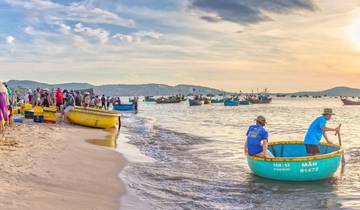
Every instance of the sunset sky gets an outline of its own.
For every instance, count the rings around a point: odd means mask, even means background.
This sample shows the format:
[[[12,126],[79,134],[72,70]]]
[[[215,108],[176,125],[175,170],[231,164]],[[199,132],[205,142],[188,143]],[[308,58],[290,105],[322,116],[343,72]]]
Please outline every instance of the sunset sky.
[[[94,84],[102,84],[163,83],[172,85],[179,84],[196,84],[234,91],[242,90],[247,91],[258,88],[268,88],[272,91],[280,91],[287,92],[305,90],[318,90],[330,88],[334,86],[348,86],[360,88],[360,1],[350,0],[220,0],[88,0],[82,1],[60,0],[0,0],[0,80],[25,79],[51,83],[70,82],[88,82]]]

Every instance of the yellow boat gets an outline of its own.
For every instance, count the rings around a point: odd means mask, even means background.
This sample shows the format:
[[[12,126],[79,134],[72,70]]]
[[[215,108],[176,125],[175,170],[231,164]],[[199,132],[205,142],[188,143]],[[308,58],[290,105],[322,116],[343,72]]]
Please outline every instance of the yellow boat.
[[[114,127],[119,123],[120,119],[120,113],[118,112],[112,111],[108,111],[96,109],[79,107],[73,107],[71,110],[66,113],[66,115],[70,122],[80,125],[90,127],[98,128],[102,128],[104,129]]]

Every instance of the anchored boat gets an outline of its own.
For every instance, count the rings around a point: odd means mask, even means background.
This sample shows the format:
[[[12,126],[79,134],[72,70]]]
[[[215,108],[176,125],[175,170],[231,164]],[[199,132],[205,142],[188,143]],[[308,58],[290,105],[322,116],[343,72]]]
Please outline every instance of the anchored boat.
[[[324,179],[332,176],[337,170],[340,164],[341,158],[343,151],[338,145],[323,143],[320,144],[320,155],[312,156],[307,156],[305,146],[302,141],[288,141],[284,142],[274,142],[270,143],[268,148],[276,158],[265,158],[254,156],[247,156],[248,164],[253,173],[259,176],[275,180],[292,181],[311,181]]]
[[[70,122],[80,125],[89,127],[100,128],[104,128],[102,129],[114,127],[119,123],[120,123],[120,113],[113,111],[108,111],[89,108],[78,107],[74,107],[69,111],[68,111],[66,115]]]
[[[198,106],[202,105],[202,102],[199,100],[193,99],[189,99],[189,105],[192,106]]]
[[[239,101],[226,100],[225,102],[224,100],[224,106],[239,106]]]
[[[224,99],[213,99],[212,98],[211,103],[224,103]]]
[[[135,106],[132,104],[115,104],[117,105],[113,105],[113,110],[118,111],[131,111],[135,109]]]
[[[360,105],[360,101],[355,101],[349,100],[345,98],[341,98],[341,102],[342,101],[344,105]]]

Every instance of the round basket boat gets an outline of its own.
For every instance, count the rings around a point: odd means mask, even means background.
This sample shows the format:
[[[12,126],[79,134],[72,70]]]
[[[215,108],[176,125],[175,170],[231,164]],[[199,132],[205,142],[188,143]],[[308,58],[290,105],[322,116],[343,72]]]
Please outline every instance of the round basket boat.
[[[306,152],[305,146],[302,141],[284,141],[280,142],[270,142],[268,148],[275,158],[265,158],[254,156],[247,156],[248,164],[253,173],[259,176],[275,180],[292,181],[312,181],[324,179],[332,176],[337,170],[340,164],[341,158],[343,151],[339,145],[323,143],[320,144],[320,155],[312,156],[308,156]]]

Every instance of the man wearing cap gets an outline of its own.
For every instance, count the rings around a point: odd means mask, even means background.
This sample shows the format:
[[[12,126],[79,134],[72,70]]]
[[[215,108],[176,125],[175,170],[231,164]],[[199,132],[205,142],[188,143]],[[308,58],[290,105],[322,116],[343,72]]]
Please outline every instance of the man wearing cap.
[[[256,121],[256,124],[250,126],[246,134],[247,136],[247,140],[245,146],[245,153],[252,156],[254,155],[256,156],[270,158],[274,158],[273,154],[267,149],[268,141],[268,133],[264,128],[265,124],[266,126],[266,121],[265,117],[261,116],[258,116],[255,121]]]
[[[334,115],[333,110],[329,108],[325,108],[323,114],[312,122],[305,136],[304,143],[306,148],[306,152],[310,155],[316,155],[320,154],[319,145],[320,142],[323,136],[326,141],[331,144],[333,143],[328,139],[326,132],[329,131],[336,131],[335,135],[339,132],[340,128],[340,125],[336,128],[332,128],[326,127],[326,123],[330,120],[332,115]]]

